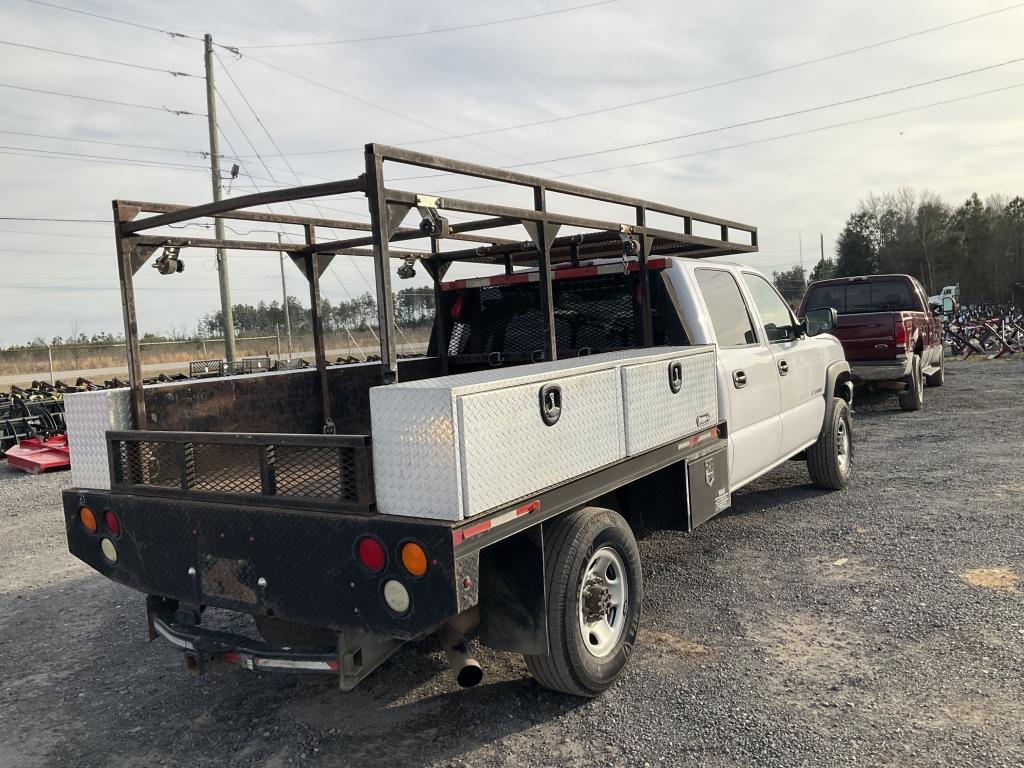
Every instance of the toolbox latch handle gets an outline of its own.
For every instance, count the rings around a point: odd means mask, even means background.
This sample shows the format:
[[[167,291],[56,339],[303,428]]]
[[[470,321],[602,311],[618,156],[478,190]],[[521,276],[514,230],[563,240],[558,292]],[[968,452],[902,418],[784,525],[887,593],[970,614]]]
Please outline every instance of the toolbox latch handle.
[[[545,424],[552,427],[559,420],[562,410],[562,392],[561,387],[557,384],[548,384],[541,387],[539,394],[541,417]]]
[[[668,367],[669,381],[670,390],[673,394],[677,394],[682,390],[683,376],[681,361],[676,360],[671,362]]]

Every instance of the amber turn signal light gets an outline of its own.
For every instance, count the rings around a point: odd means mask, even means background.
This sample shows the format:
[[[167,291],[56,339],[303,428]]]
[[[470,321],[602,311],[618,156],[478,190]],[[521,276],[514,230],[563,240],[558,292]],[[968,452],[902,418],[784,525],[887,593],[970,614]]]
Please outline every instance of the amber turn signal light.
[[[91,534],[96,533],[98,526],[96,517],[92,510],[88,506],[84,506],[79,509],[78,517],[81,524],[86,531]]]
[[[401,547],[400,555],[402,563],[405,569],[412,575],[416,577],[422,576],[426,573],[427,567],[427,557],[422,547],[414,542],[408,542]]]

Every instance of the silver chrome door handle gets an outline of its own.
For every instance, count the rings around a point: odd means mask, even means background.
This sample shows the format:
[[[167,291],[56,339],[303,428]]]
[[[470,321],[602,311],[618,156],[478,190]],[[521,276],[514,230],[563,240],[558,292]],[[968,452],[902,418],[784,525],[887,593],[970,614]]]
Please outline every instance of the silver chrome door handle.
[[[739,389],[744,388],[747,384],[747,378],[745,372],[741,370],[733,371],[732,377],[735,388]]]
[[[778,363],[778,368],[780,375],[784,376],[789,373],[789,367],[787,362],[783,360]]]

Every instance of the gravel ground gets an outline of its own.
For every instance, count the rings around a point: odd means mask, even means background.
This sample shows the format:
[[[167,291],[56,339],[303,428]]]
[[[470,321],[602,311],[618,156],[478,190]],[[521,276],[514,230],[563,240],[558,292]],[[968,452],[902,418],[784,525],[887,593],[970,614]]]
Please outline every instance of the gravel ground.
[[[857,405],[855,477],[847,492],[831,494],[810,489],[805,466],[791,462],[735,496],[735,508],[689,535],[659,531],[640,541],[646,580],[643,630],[637,650],[620,684],[594,701],[578,702],[547,692],[530,680],[520,659],[480,649],[486,682],[474,690],[458,692],[433,642],[409,645],[354,693],[341,694],[323,677],[265,676],[233,670],[196,679],[186,674],[182,657],[161,643],[147,644],[141,597],[92,573],[65,552],[58,493],[68,475],[34,478],[0,471],[0,766],[95,766],[482,765],[921,766],[1024,766],[1024,581],[1024,538],[1020,530],[1024,423],[1020,361],[950,363],[945,388],[926,390],[926,410],[912,415],[896,410],[895,397]]]

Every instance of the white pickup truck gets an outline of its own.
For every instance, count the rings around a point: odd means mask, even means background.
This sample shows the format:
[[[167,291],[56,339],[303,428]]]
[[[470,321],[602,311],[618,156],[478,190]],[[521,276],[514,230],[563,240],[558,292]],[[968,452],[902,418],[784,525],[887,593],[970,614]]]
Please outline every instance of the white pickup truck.
[[[318,298],[317,252],[355,251],[371,240],[380,283],[382,361],[327,365],[319,335],[317,368],[145,385],[134,369],[131,387],[66,396],[73,487],[63,492],[69,550],[97,571],[146,595],[148,630],[183,651],[193,672],[222,661],[253,670],[328,672],[350,690],[406,641],[437,632],[461,686],[476,685],[483,675],[464,638],[473,630],[488,647],[520,653],[541,685],[576,696],[595,696],[616,681],[628,659],[640,624],[644,580],[633,530],[655,523],[690,530],[730,506],[732,493],[788,459],[805,457],[813,485],[839,491],[852,472],[851,376],[840,345],[829,333],[836,313],[826,307],[798,320],[765,276],[753,269],[691,257],[756,251],[755,228],[666,206],[377,145],[367,145],[367,175],[354,180],[197,206],[115,202],[129,350],[137,354],[132,277],[157,245],[176,246],[175,235],[145,235],[146,230],[210,215],[306,225],[308,244],[292,253]],[[376,175],[383,158],[536,188],[534,210],[391,192]],[[427,355],[399,360],[394,353],[389,259],[399,255],[406,275],[418,261],[434,276],[437,315]],[[315,227],[362,229],[366,225],[241,211],[244,207],[300,197],[314,188],[318,195],[363,189],[371,200],[372,237],[316,244]],[[632,207],[639,224],[618,223],[549,212],[543,195],[550,190]],[[503,227],[521,217],[531,241],[494,237],[460,252],[440,250],[437,240],[478,238],[484,226]],[[460,258],[506,265],[497,276],[444,281],[442,263]],[[260,638],[227,632],[204,623],[209,608],[253,615]],[[432,253],[389,251],[389,241],[431,237]],[[679,232],[644,225],[648,211],[684,219]],[[441,214],[447,209],[498,217],[451,225]],[[418,231],[399,226],[413,207],[424,217]],[[713,225],[720,238],[692,234],[693,221]],[[595,234],[556,236],[562,224],[591,229]],[[191,239],[180,247],[218,247],[220,241]],[[750,245],[729,240],[732,230],[749,233]]]

